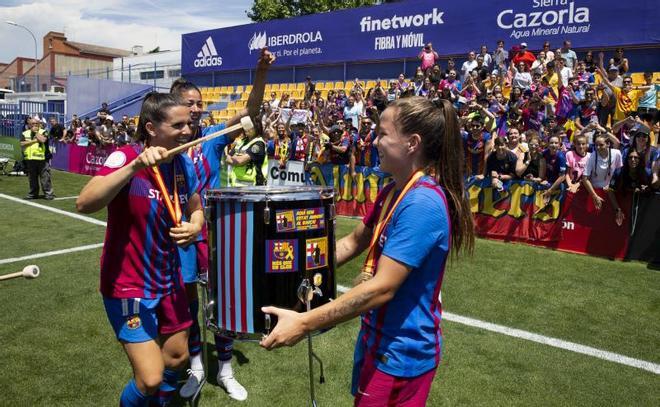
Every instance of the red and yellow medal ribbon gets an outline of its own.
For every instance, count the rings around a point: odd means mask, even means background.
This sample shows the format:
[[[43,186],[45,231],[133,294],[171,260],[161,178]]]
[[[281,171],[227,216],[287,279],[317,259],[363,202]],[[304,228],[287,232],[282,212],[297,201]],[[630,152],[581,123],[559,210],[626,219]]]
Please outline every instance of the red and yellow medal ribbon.
[[[425,173],[419,169],[408,180],[393,204],[392,201],[396,193],[395,188],[391,189],[383,201],[382,209],[379,215],[378,221],[374,230],[365,262],[363,266],[360,279],[363,281],[373,277],[376,270],[376,248],[378,243],[385,228],[389,222],[395,210],[398,205],[409,191]]]
[[[163,178],[157,166],[152,167],[155,179],[161,193],[162,198],[169,213],[171,218],[176,226],[180,226],[182,215],[176,179],[176,167],[173,163],[173,189],[174,203],[172,200],[165,185]]]

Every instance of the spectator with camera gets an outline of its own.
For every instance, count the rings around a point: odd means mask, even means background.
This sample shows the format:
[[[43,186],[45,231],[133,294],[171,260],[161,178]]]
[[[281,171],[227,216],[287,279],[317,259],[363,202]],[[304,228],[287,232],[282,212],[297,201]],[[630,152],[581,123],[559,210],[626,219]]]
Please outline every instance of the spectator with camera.
[[[419,53],[418,58],[421,62],[420,68],[426,73],[429,70],[435,65],[436,65],[439,59],[438,53],[434,50],[431,42],[428,42]]]

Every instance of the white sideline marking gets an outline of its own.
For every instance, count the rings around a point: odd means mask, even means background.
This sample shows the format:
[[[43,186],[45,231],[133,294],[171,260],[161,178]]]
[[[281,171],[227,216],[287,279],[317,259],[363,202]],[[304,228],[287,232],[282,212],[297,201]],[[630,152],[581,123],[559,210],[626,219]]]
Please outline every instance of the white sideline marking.
[[[69,196],[67,197],[56,197],[52,200],[64,200],[75,199],[79,197],[77,196]]]
[[[546,345],[590,356],[620,364],[645,370],[656,374],[660,374],[660,364],[650,362],[632,358],[622,355],[575,343],[570,342],[525,331],[458,315],[443,311],[442,316],[443,320],[449,321],[482,329],[489,331]],[[337,290],[343,294],[350,289],[341,285],[337,285]]]
[[[0,265],[34,259],[45,257],[71,253],[75,252],[88,250],[103,247],[103,242],[98,244],[94,244],[65,249],[58,250],[46,252],[20,257],[4,259],[0,260]]]
[[[55,213],[73,218],[87,222],[102,226],[107,226],[107,223],[90,217],[81,215],[74,213],[51,207],[15,197],[0,193],[0,198],[4,198],[12,201],[50,211]]]

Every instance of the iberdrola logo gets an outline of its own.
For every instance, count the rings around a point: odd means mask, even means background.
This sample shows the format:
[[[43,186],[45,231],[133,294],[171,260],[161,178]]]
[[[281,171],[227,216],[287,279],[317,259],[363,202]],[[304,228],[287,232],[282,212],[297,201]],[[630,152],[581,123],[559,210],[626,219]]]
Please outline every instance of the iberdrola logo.
[[[248,46],[250,54],[254,50],[260,50],[266,46],[267,42],[267,35],[265,31],[261,33],[255,32],[249,42]]]

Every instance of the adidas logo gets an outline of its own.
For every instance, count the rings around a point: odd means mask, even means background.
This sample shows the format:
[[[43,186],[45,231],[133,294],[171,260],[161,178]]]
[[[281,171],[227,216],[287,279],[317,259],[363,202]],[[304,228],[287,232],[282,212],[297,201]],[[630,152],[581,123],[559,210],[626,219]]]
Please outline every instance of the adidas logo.
[[[196,68],[218,66],[222,66],[222,58],[218,54],[213,41],[210,35],[206,40],[201,50],[197,55],[197,57],[194,61],[194,65]]]

